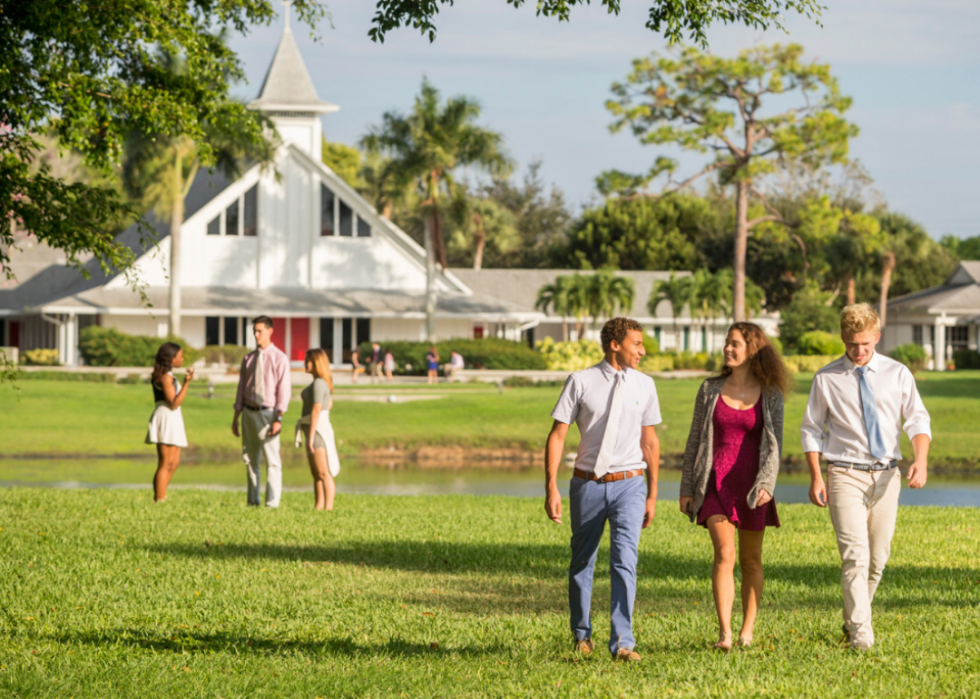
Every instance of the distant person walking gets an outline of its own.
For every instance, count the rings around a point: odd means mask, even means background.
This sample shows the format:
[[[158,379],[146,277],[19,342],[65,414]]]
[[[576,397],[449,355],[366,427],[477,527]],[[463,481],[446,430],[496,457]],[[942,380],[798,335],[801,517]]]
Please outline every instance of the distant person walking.
[[[439,354],[435,346],[431,345],[426,356],[427,370],[428,377],[427,382],[429,384],[434,384],[438,383]]]
[[[272,318],[260,316],[253,320],[253,333],[257,348],[243,358],[234,409],[232,432],[236,437],[241,436],[244,461],[247,467],[248,487],[247,503],[251,506],[260,506],[261,460],[265,461],[267,469],[265,503],[267,507],[279,507],[282,487],[282,465],[280,453],[280,436],[283,416],[287,410],[291,392],[289,362],[287,356],[271,342],[274,331]],[[241,431],[239,427],[240,415],[242,419]]]
[[[181,346],[167,341],[158,349],[151,378],[155,407],[150,417],[145,443],[157,445],[158,465],[153,481],[155,502],[164,502],[167,488],[180,462],[181,449],[188,445],[181,409],[188,387],[194,376],[193,366],[187,369],[183,387],[175,378],[172,369],[182,367],[184,358]]]
[[[395,368],[395,360],[393,354],[390,349],[386,349],[384,355],[384,370],[385,376],[388,382],[393,381],[393,372]]]
[[[352,368],[351,383],[357,383],[358,375],[360,371],[359,352],[359,347],[354,347],[351,352],[351,360]]]
[[[332,406],[333,381],[328,357],[324,349],[310,349],[306,354],[304,362],[305,371],[313,376],[313,382],[301,391],[302,415],[296,426],[296,447],[301,446],[303,436],[306,444],[307,456],[314,483],[315,509],[329,511],[333,509],[335,493],[335,477],[339,474],[340,464],[330,417]]]
[[[738,641],[743,648],[751,645],[764,586],[762,550],[766,526],[780,526],[773,495],[780,463],[783,433],[784,394],[789,385],[789,372],[763,330],[755,324],[740,321],[729,328],[723,352],[725,364],[719,377],[705,379],[697,395],[692,424],[685,451],[679,503],[681,512],[709,530],[714,550],[712,587],[719,627],[719,638],[714,648],[728,653],[732,647],[732,610],[735,593],[734,573],[737,531],[739,564],[742,572],[741,592],[743,620]]]
[[[371,356],[368,367],[371,383],[374,384],[377,379],[379,382],[382,377],[382,360],[383,358],[380,344],[376,342],[372,342],[372,349]]]
[[[445,366],[445,372],[448,382],[453,382],[456,377],[458,372],[464,370],[465,364],[463,357],[457,351],[452,351],[449,363]]]
[[[840,315],[841,336],[846,346],[845,356],[828,364],[815,375],[801,429],[802,444],[811,475],[810,500],[819,507],[829,507],[841,559],[841,580],[843,596],[844,639],[854,650],[865,651],[874,644],[871,604],[888,558],[897,516],[901,479],[898,468],[902,422],[916,456],[907,473],[909,487],[916,489],[926,485],[928,453],[931,439],[930,417],[918,393],[912,373],[903,365],[875,351],[881,334],[878,315],[868,303],[845,306]],[[820,455],[828,462],[826,485],[821,472]]]
[[[660,451],[660,445],[654,426],[662,422],[654,380],[636,369],[644,353],[642,328],[635,320],[615,317],[604,325],[600,334],[605,357],[601,363],[570,375],[551,415],[555,419],[546,445],[546,515],[556,523],[562,524],[562,501],[556,480],[570,423],[577,423],[581,436],[569,490],[572,537],[569,576],[570,623],[576,653],[589,654],[594,650],[590,613],[594,565],[606,521],[610,529],[611,625],[608,649],[616,660],[639,661],[632,629],[640,532],[651,524],[655,514]]]

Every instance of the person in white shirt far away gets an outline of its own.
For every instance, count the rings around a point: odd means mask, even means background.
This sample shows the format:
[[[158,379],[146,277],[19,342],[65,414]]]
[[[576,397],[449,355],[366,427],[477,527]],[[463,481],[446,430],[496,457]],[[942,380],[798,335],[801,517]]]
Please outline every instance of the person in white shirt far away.
[[[449,363],[445,367],[445,373],[449,382],[451,382],[456,378],[457,372],[463,370],[465,366],[464,358],[456,351],[452,351]]]
[[[801,430],[802,442],[811,476],[810,499],[814,505],[829,508],[842,562],[841,575],[843,597],[844,639],[854,650],[869,650],[875,640],[871,622],[871,604],[889,555],[896,522],[901,479],[898,467],[902,424],[912,443],[915,458],[907,473],[909,488],[922,488],[926,483],[928,453],[931,439],[930,420],[909,368],[875,351],[881,334],[878,315],[868,303],[846,306],[841,313],[841,336],[846,346],[846,355],[821,369],[814,378]],[[828,462],[826,484],[821,473],[821,456]]]

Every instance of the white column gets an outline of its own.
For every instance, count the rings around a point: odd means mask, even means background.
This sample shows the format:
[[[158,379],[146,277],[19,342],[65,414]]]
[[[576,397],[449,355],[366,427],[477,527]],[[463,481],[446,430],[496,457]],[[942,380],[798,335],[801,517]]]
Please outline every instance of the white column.
[[[342,318],[334,318],[334,336],[333,341],[332,356],[334,359],[333,364],[338,365],[343,364],[343,355],[342,334]]]
[[[315,318],[311,317],[309,320],[309,348],[320,348],[320,318]]]
[[[937,371],[945,371],[946,367],[946,349],[944,316],[939,316],[935,321],[934,361],[934,369]]]
[[[292,351],[291,353],[291,319],[287,317],[285,320],[285,336],[284,340],[285,352],[291,362]]]
[[[69,314],[68,319],[65,325],[66,329],[66,351],[64,364],[68,366],[73,366],[77,365],[78,324],[78,317],[74,314]]]
[[[225,339],[225,316],[219,316],[219,323],[218,342],[219,346],[223,346],[226,344]]]
[[[64,365],[68,365],[68,344],[69,340],[68,323],[61,321],[56,328],[57,346],[59,353],[59,364]]]

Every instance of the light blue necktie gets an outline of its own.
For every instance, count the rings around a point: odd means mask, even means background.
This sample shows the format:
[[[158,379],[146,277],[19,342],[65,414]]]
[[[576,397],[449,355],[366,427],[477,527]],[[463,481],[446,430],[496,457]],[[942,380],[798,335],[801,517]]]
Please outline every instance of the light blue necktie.
[[[878,413],[873,390],[867,378],[868,366],[856,367],[859,379],[860,392],[865,426],[868,438],[871,454],[878,460],[884,459],[888,454],[884,445],[878,418]]]

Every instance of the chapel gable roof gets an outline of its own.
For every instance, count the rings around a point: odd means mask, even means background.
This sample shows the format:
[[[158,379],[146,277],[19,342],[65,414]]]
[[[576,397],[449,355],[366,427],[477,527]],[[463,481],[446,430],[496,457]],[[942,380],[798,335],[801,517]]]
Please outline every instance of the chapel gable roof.
[[[961,261],[957,267],[946,281],[947,285],[980,284],[980,261]]]

